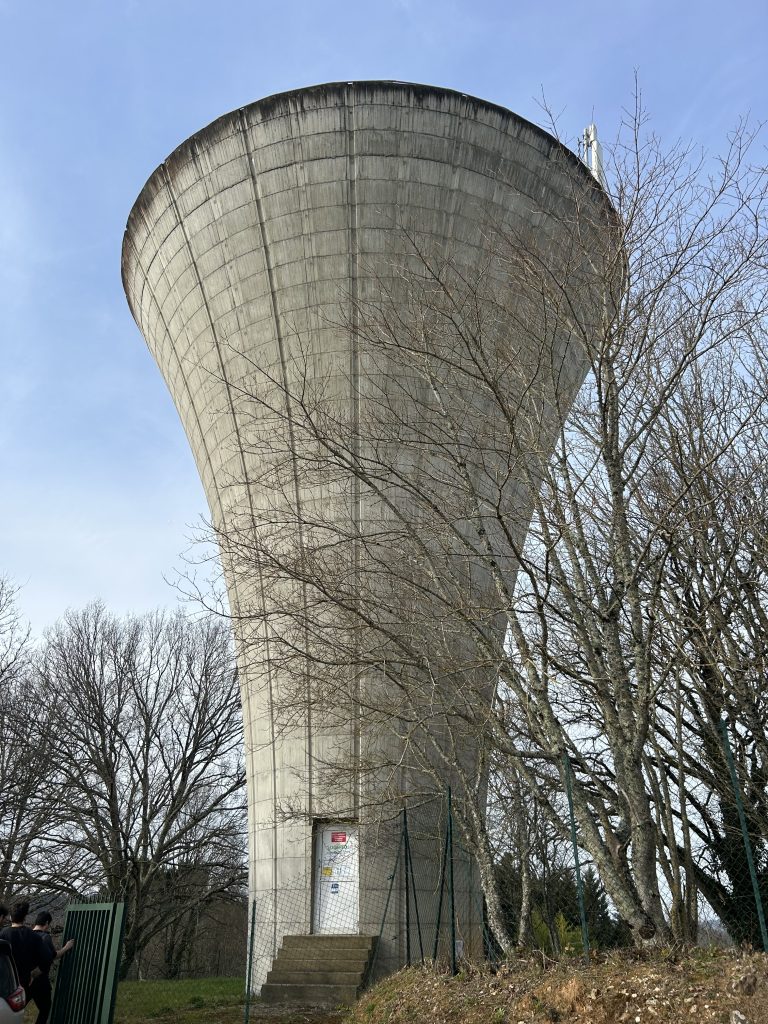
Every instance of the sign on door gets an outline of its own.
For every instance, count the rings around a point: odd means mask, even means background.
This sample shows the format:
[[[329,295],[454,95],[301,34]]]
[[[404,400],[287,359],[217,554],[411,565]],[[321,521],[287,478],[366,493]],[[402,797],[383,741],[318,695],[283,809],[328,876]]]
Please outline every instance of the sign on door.
[[[357,934],[359,925],[359,882],[358,827],[336,824],[317,826],[315,833],[315,885],[313,915],[313,932],[321,934]]]

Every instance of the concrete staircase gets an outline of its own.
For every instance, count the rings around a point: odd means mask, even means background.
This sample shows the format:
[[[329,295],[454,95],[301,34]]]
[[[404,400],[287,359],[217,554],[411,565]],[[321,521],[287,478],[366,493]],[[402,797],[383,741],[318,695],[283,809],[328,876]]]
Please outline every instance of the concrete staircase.
[[[285,936],[261,991],[261,999],[266,1004],[285,1003],[296,1005],[350,1005],[355,1002],[363,988],[376,941],[373,937],[357,935],[303,935],[299,936]]]

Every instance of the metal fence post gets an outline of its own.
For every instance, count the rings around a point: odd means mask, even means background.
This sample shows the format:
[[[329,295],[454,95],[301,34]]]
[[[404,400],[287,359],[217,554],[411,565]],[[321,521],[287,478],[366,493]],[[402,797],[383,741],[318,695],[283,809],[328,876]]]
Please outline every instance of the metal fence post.
[[[570,759],[566,751],[563,758],[569,812],[571,839],[572,843],[576,878],[578,902],[581,925],[582,942],[585,958],[589,961],[590,953],[589,937],[584,900],[583,884],[581,874],[573,800],[572,781],[572,771]]]
[[[449,893],[451,924],[451,968],[453,976],[457,974],[456,953],[456,925],[455,902],[454,871],[453,841],[452,792],[450,786],[448,789],[448,820],[449,850]]]
[[[402,842],[404,846],[405,855],[404,859],[405,875],[405,920],[406,942],[406,965],[410,967],[411,963],[410,922],[410,889],[409,866],[409,853],[407,823],[407,808],[404,807],[402,813]]]
[[[403,827],[406,863],[406,881],[410,873],[410,891],[416,918],[417,932],[419,944],[420,960],[423,965],[424,957],[423,944],[418,901],[410,842],[407,814],[407,808],[404,808],[403,815]],[[410,919],[408,925],[408,933],[410,936]],[[409,944],[409,966],[410,964],[410,942]]]
[[[449,826],[447,818],[440,875],[438,905],[436,919],[435,935],[433,949],[433,963],[437,961],[440,931],[442,917],[443,899],[448,852],[449,834]]]
[[[751,843],[749,837],[743,802],[727,730],[727,723],[726,719],[721,719],[719,725],[724,751],[731,778],[732,786],[737,807],[740,824],[754,897],[764,951],[768,952],[768,933],[765,920],[761,894],[757,877]]]
[[[392,873],[389,878],[389,885],[379,933],[374,949],[373,955],[368,972],[368,977],[372,979],[374,975],[374,971],[383,934],[385,924],[391,899],[392,892],[397,874],[403,842],[402,829]]]
[[[248,949],[248,955],[244,1013],[244,1024],[249,1024],[252,987],[253,960],[255,935],[256,901],[254,898],[251,907]]]

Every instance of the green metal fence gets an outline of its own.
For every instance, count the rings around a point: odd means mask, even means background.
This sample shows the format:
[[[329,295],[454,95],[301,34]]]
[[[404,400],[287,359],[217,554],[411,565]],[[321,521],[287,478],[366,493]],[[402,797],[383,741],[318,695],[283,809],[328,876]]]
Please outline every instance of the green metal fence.
[[[124,922],[124,903],[82,903],[68,906],[65,914],[63,941],[74,939],[75,947],[62,961],[56,983],[50,1024],[111,1024],[113,1015]]]

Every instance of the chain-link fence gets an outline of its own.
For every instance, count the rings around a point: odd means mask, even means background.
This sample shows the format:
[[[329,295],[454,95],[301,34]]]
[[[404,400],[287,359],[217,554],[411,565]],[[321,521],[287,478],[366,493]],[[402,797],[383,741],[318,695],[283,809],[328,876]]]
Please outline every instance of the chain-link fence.
[[[565,783],[559,804],[564,828],[547,831],[534,821],[520,846],[498,844],[491,867],[496,904],[490,907],[479,861],[462,836],[448,791],[440,799],[409,803],[397,819],[376,828],[375,837],[359,839],[359,875],[354,882],[360,901],[354,910],[354,928],[376,939],[368,982],[407,964],[431,962],[455,972],[464,961],[500,960],[514,951],[537,950],[546,957],[579,956],[587,959],[594,953],[635,944],[635,936],[611,899],[595,862],[586,850],[574,811],[573,790],[574,767],[564,754],[561,776]],[[689,944],[740,945],[748,932],[754,947],[768,949],[762,899],[768,892],[768,867],[753,848],[744,793],[740,789],[725,727],[721,731],[724,758],[731,765],[729,797],[735,810],[726,851],[706,851],[714,863],[736,844],[748,869],[730,888],[725,871],[716,890],[697,885],[696,865],[678,865],[679,876],[659,867],[656,881],[663,913],[675,942],[681,933]],[[297,877],[281,891],[260,893],[251,906],[251,939],[248,974],[257,992],[272,965],[284,934],[311,934],[318,902],[324,898],[318,862],[306,877]],[[351,930],[344,916],[334,917],[332,896],[321,929],[330,933]],[[343,870],[333,872],[329,890],[340,892],[346,878]],[[659,857],[659,865],[683,858],[682,849]],[[706,853],[703,836],[693,846],[699,859]],[[632,871],[631,854],[626,850],[627,870]]]
[[[358,932],[375,940],[368,975],[371,980],[411,963],[437,959],[448,963],[463,955],[483,957],[483,899],[476,866],[458,839],[445,797],[408,806],[399,816],[366,829],[348,825],[329,828],[325,843],[317,834],[311,866],[281,885],[256,894],[251,906],[252,925],[249,952],[249,975],[257,992],[270,971],[285,936],[304,936],[314,933],[330,935]]]
[[[712,793],[686,792],[686,804],[674,804],[668,792],[651,804],[659,818],[665,805],[668,817],[657,822],[657,867],[654,881],[670,941],[683,945],[717,946],[744,945],[768,951],[764,906],[768,893],[768,850],[752,815],[751,795],[742,791],[725,721],[717,730],[728,778],[720,781],[718,793],[721,837],[706,831],[695,815],[697,800],[706,800],[711,809],[714,802]],[[565,791],[556,803],[566,832],[551,829],[534,814],[521,815],[524,835],[500,850],[494,870],[506,933],[520,949],[536,949],[551,957],[577,953],[588,958],[591,952],[635,944],[635,936],[611,899],[597,865],[587,851],[574,812],[572,789],[575,768],[566,754],[562,760]],[[614,863],[623,864],[630,887],[634,885],[630,836],[616,852]],[[499,944],[491,934],[487,948],[492,957],[500,955]]]
[[[130,1024],[150,1018],[175,1015],[190,1010],[240,1005],[244,1001],[248,942],[249,914],[247,900],[210,902],[181,916],[150,938],[130,964],[124,963],[117,990],[114,1024]]]
[[[467,961],[501,960],[512,951],[538,950],[543,957],[590,956],[596,952],[633,944],[634,936],[611,899],[579,827],[572,792],[579,767],[564,754],[558,776],[564,783],[556,805],[563,825],[553,829],[530,808],[505,808],[515,830],[501,835],[492,803],[486,822],[495,842],[489,877],[468,842],[450,790],[431,799],[409,800],[400,814],[373,826],[330,826],[322,856],[313,855],[310,868],[248,900],[212,902],[173,917],[123,963],[116,998],[115,1024],[131,1024],[188,1010],[240,1005],[256,997],[287,935],[360,933],[373,939],[365,983],[369,983],[405,965],[428,962],[455,972]],[[718,731],[728,776],[720,794],[725,842],[716,848],[679,814],[667,831],[667,848],[659,852],[657,884],[669,932],[701,945],[750,945],[768,950],[764,902],[768,895],[768,853],[752,823],[751,793],[743,791],[727,728],[723,723]],[[683,837],[686,828],[693,831],[685,864]],[[664,869],[677,858],[676,873]],[[630,848],[626,850],[628,872],[632,869]]]
[[[357,930],[375,939],[366,980],[368,984],[403,966],[428,963],[456,972],[465,963],[500,959],[505,955],[499,937],[500,928],[523,947],[538,949],[553,957],[630,943],[629,934],[613,911],[595,870],[579,849],[578,842],[549,844],[551,859],[530,857],[525,871],[508,852],[498,857],[493,868],[500,904],[495,927],[487,904],[479,864],[462,836],[449,789],[438,798],[411,802],[396,818],[362,835],[351,853],[356,864],[354,877],[347,873],[344,856],[350,853],[346,830],[337,857],[315,859],[311,869],[280,888],[259,893],[252,903],[248,974],[257,993],[274,963],[286,936],[307,935],[318,929],[318,912],[322,915],[321,931],[331,935]],[[347,881],[354,885],[357,901],[351,911],[342,891]],[[571,815],[572,839],[576,839],[575,822]]]

